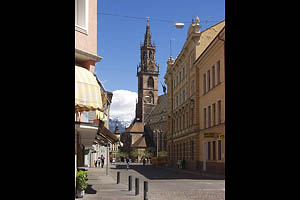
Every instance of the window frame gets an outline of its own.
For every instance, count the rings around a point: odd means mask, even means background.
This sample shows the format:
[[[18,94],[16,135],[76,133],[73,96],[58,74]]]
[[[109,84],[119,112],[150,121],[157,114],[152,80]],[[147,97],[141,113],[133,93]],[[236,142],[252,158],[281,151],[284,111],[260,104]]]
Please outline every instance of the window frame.
[[[75,30],[76,30],[82,33],[87,34],[88,34],[88,22],[89,22],[88,18],[89,14],[88,9],[89,4],[88,0],[75,0]],[[85,27],[82,26],[78,24],[78,16],[77,14],[78,10],[77,12],[78,6],[78,1],[84,1],[85,7],[85,14],[84,12],[85,17],[84,22],[85,20]]]

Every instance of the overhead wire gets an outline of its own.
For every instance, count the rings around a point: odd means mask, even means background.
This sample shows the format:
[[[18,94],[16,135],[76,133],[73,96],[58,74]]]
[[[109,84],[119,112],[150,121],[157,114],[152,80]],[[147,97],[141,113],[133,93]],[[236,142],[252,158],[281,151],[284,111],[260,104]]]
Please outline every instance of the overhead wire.
[[[123,15],[109,13],[99,12],[97,14],[103,15],[114,16],[118,17],[131,18],[136,19],[145,20],[148,18],[144,17],[129,16]],[[153,21],[159,21],[169,23],[175,23],[175,21],[168,20],[164,19],[154,18],[150,18],[152,22]],[[219,22],[217,21],[215,21],[205,20],[205,22],[199,22],[202,23],[215,22]],[[189,22],[185,21],[179,21],[182,23],[190,23],[190,20]]]

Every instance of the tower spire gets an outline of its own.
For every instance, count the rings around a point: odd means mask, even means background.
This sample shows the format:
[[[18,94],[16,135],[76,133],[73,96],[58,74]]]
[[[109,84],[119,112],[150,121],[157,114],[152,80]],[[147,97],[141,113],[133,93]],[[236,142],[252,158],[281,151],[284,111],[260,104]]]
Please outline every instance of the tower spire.
[[[147,17],[147,23],[145,37],[144,42],[144,46],[152,46],[152,42],[150,30],[149,19],[149,17]]]

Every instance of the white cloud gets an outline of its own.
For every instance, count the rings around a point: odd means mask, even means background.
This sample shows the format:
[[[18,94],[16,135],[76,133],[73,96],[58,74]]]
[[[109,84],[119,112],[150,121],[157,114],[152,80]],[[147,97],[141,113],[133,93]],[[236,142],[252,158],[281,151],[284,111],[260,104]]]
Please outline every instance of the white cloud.
[[[136,92],[132,92],[127,90],[115,90],[117,91],[113,91],[112,103],[110,109],[110,118],[117,118],[122,121],[129,121],[133,120],[135,116],[136,102],[138,95]]]

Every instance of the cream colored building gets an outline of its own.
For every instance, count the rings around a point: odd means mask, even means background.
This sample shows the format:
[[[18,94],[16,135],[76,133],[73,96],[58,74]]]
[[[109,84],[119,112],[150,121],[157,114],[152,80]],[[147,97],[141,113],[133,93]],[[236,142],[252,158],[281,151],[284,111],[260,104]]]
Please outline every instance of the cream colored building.
[[[93,148],[93,145],[100,145],[98,150],[102,148],[101,145],[111,142],[115,142],[118,140],[104,125],[106,110],[110,108],[104,107],[107,105],[105,96],[98,79],[94,73],[95,69],[95,63],[100,61],[102,58],[97,55],[97,0],[75,0],[75,68],[74,72],[75,78],[75,190],[76,188],[76,173],[77,167],[82,167],[91,166],[92,156],[85,156],[85,154]],[[97,121],[91,122],[87,119],[87,112],[95,112]]]
[[[199,158],[202,163],[202,169],[206,168],[207,171],[212,172],[216,172],[221,174],[225,174],[225,100],[225,25],[219,32],[218,34],[210,44],[196,61],[194,65],[199,69],[199,82],[200,86],[199,91],[199,104],[200,126],[200,147],[201,145]]]
[[[202,103],[202,73],[207,69],[198,65],[205,51],[207,56],[215,53],[207,54],[207,50],[218,34],[225,26],[225,21],[222,21],[203,31],[200,30],[199,18],[197,17],[194,24],[191,24],[189,28],[186,41],[180,53],[175,61],[171,56],[167,62],[168,65],[165,77],[165,83],[167,84],[168,114],[168,124],[169,130],[167,137],[167,149],[169,153],[169,166],[177,167],[177,161],[185,158],[186,168],[201,170],[205,167],[205,171],[209,171],[207,165],[208,161],[203,163],[203,155],[203,141],[209,141],[206,134],[204,139],[202,131],[206,132],[210,130],[202,130],[203,120],[202,117],[204,113],[200,110],[207,106],[211,106],[215,103],[209,101],[223,98],[206,98],[211,95],[205,96]],[[220,85],[213,89],[220,92],[222,89]],[[214,94],[219,96],[219,93]]]

